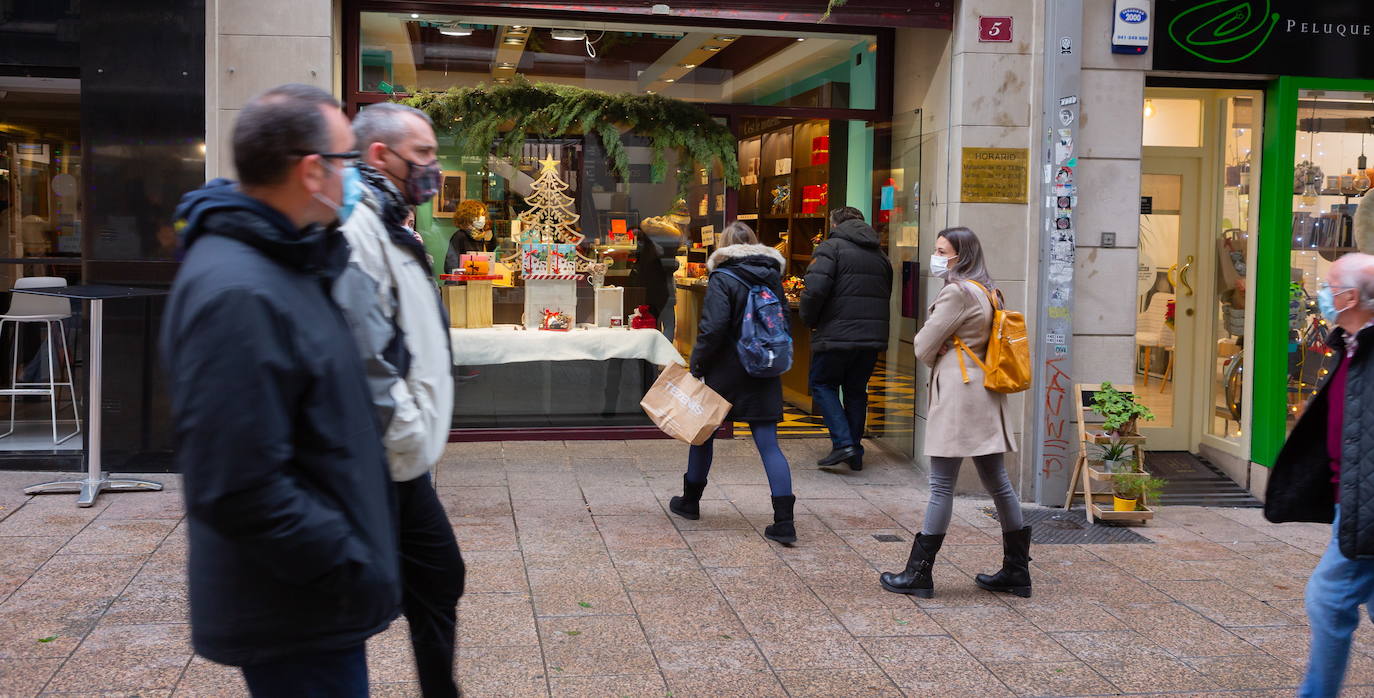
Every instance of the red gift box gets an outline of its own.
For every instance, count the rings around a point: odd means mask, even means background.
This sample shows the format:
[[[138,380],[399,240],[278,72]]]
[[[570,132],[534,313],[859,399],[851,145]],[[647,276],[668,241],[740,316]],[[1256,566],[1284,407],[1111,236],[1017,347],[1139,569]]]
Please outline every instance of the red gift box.
[[[819,136],[812,139],[812,144],[811,165],[817,165],[829,163],[829,150],[830,140],[828,136]]]
[[[828,185],[823,184],[821,185],[807,185],[803,186],[803,194],[801,206],[801,213],[806,214],[814,214],[822,212],[828,203]]]

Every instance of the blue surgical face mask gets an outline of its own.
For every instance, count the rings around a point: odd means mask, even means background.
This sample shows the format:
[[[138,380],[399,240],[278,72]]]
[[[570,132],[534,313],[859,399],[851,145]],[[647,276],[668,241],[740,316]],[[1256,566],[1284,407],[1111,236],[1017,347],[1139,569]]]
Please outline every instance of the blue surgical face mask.
[[[338,212],[340,224],[347,220],[355,206],[363,198],[363,182],[357,167],[347,167],[343,175],[343,199]]]
[[[334,210],[340,225],[346,221],[357,203],[362,199],[364,185],[360,174],[355,166],[350,166],[340,169],[336,169],[326,164],[326,168],[336,175],[342,176],[342,201],[337,203],[320,193],[313,194],[316,199]]]
[[[1329,325],[1336,325],[1340,311],[1335,308],[1334,293],[1330,287],[1324,285],[1318,290],[1317,297],[1318,310]]]

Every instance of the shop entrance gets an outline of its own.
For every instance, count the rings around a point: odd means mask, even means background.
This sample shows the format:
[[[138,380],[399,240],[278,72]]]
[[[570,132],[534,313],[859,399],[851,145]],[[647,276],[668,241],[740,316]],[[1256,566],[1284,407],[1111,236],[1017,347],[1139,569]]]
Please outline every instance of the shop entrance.
[[[1259,151],[1260,93],[1232,90],[1147,89],[1143,112],[1144,124],[1138,269],[1135,303],[1137,317],[1135,372],[1137,393],[1157,418],[1143,426],[1151,450],[1203,453],[1228,472],[1248,459],[1248,408],[1249,378],[1246,371],[1252,290],[1247,283],[1247,271],[1253,267],[1253,238],[1258,207],[1251,204]]]

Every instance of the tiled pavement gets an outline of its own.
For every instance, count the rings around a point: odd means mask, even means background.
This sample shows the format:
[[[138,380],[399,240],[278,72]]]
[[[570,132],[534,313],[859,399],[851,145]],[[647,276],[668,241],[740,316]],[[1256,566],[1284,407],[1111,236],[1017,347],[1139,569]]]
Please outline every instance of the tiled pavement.
[[[927,496],[919,476],[896,460],[875,455],[860,474],[831,474],[807,466],[825,449],[819,441],[784,441],[794,471],[800,543],[789,550],[760,536],[771,517],[766,480],[747,439],[720,443],[700,522],[667,516],[665,500],[679,489],[685,448],[672,442],[493,443],[453,445],[439,472],[440,489],[470,567],[468,593],[462,602],[460,673],[471,696],[942,696],[1172,694],[1292,696],[1308,644],[1302,602],[1304,582],[1327,538],[1326,526],[1267,525],[1257,510],[1168,509],[1142,531],[1157,545],[1040,546],[1034,550],[1036,597],[1026,600],[993,596],[973,587],[972,574],[993,569],[999,558],[996,524],[980,511],[986,501],[961,497],[954,526],[937,567],[938,597],[925,601],[886,593],[877,586],[876,572],[901,565]],[[188,642],[183,571],[186,549],[177,477],[163,476],[168,492],[104,495],[93,509],[77,509],[66,495],[25,500],[18,489],[43,475],[0,472],[0,696],[104,692],[143,696],[243,694],[237,672],[193,657]],[[374,696],[417,695],[403,621],[369,644]],[[1374,695],[1374,634],[1365,623],[1357,637],[1349,695]],[[880,533],[897,534],[903,542],[878,542]]]

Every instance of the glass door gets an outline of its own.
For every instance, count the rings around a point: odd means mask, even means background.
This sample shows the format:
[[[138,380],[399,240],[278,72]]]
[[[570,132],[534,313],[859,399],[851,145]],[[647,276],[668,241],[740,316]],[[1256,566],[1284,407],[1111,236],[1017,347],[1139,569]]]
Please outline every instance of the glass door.
[[[1159,156],[1151,157],[1148,147],[1142,167],[1142,205],[1136,297],[1136,391],[1139,399],[1153,411],[1156,419],[1145,424],[1142,432],[1149,440],[1151,450],[1189,450],[1195,445],[1190,435],[1196,385],[1193,345],[1197,322],[1199,259],[1198,245],[1200,158]]]

